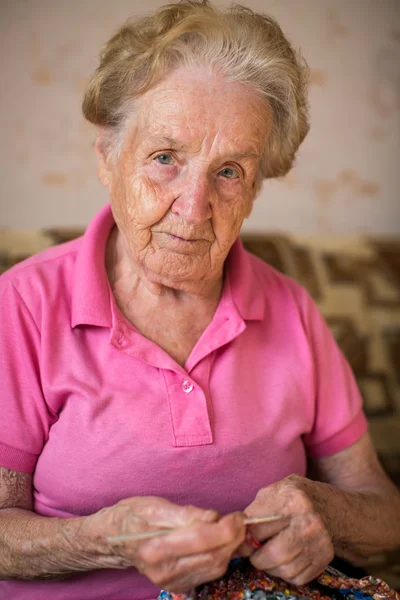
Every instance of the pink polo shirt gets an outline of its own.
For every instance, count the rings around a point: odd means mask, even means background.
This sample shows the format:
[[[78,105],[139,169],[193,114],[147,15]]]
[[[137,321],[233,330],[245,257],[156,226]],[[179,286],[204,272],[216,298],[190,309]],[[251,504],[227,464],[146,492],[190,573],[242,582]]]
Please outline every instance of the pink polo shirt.
[[[233,246],[227,260],[223,293],[214,318],[199,340],[183,368],[155,344],[142,336],[119,312],[110,290],[104,265],[106,240],[114,223],[109,205],[99,212],[82,238],[47,250],[7,271],[0,279],[1,315],[0,354],[1,406],[0,429],[0,465],[16,471],[34,472],[34,509],[39,515],[65,517],[87,515],[129,496],[150,495],[165,497],[176,503],[212,507],[224,513],[246,508],[259,489],[293,473],[306,474],[306,456],[321,457],[336,453],[354,443],[366,431],[360,396],[349,368],[306,290],[244,250],[239,239]],[[116,600],[155,599],[159,591],[134,569],[99,571],[77,575],[68,580],[40,582],[0,581],[0,599],[59,600]]]

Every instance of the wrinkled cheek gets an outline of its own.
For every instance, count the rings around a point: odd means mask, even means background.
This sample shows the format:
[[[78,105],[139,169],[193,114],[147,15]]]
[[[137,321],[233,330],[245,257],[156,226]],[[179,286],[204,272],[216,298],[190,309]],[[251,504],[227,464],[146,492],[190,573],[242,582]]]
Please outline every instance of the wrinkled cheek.
[[[230,203],[226,203],[221,209],[218,221],[219,228],[224,230],[226,241],[228,244],[237,237],[248,209],[248,204],[243,202],[243,200],[240,202],[234,199]]]
[[[126,195],[124,187],[119,180],[118,182],[114,182],[110,190],[110,196],[112,211],[115,220],[120,231],[125,230],[129,222],[128,204],[126,200]]]
[[[172,203],[166,194],[161,194],[159,189],[151,183],[148,179],[134,178],[130,188],[127,192],[127,210],[130,220],[135,223],[138,228],[145,228],[150,227],[159,222],[165,215],[168,211]]]
[[[161,199],[161,194],[159,194],[157,188],[149,182],[147,178],[130,176],[126,175],[119,179],[113,187],[111,191],[111,199],[114,217],[119,229],[129,241],[129,244],[141,249],[145,248],[149,243],[151,239],[151,233],[150,228],[156,223],[161,220],[169,208],[169,202]]]

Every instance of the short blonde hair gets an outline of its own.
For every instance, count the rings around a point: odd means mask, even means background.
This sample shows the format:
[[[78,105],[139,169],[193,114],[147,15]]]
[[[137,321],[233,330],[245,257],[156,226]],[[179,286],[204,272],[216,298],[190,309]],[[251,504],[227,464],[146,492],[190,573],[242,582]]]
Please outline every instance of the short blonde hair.
[[[272,118],[272,126],[261,165],[262,177],[277,177],[285,175],[291,168],[298,148],[308,131],[308,107],[307,103],[308,69],[305,63],[285,37],[278,23],[271,17],[256,13],[242,5],[235,5],[226,10],[215,9],[207,0],[183,0],[182,2],[163,6],[150,16],[130,20],[119,29],[103,48],[100,57],[100,64],[88,83],[83,102],[83,113],[90,122],[106,128],[112,135],[120,133],[132,107],[132,101],[158,83],[175,69],[181,66],[208,66],[217,70],[229,80],[238,82],[256,90],[266,99]]]

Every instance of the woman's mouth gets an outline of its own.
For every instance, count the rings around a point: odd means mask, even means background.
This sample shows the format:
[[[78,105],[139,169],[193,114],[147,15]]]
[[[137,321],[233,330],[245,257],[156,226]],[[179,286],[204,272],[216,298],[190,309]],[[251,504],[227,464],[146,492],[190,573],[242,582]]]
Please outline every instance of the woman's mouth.
[[[173,239],[179,241],[190,243],[193,243],[197,241],[196,239],[189,239],[182,237],[169,233],[168,235]]]

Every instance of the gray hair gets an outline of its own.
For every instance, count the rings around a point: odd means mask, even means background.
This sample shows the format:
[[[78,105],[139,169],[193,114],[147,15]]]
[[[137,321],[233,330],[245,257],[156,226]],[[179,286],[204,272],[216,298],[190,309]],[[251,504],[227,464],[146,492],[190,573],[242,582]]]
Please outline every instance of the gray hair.
[[[305,62],[286,39],[279,25],[272,17],[256,13],[242,5],[235,5],[226,10],[220,10],[212,6],[208,0],[183,0],[182,2],[163,6],[151,16],[128,20],[104,46],[100,56],[100,64],[88,83],[83,102],[83,113],[90,122],[105,128],[112,151],[118,151],[117,147],[127,119],[131,117],[134,100],[159,82],[179,66],[206,66],[215,69],[230,81],[238,82],[258,91],[265,100],[272,119],[271,129],[261,164],[261,175],[265,178],[284,176],[292,167],[296,152],[309,130],[307,97],[308,69]]]

